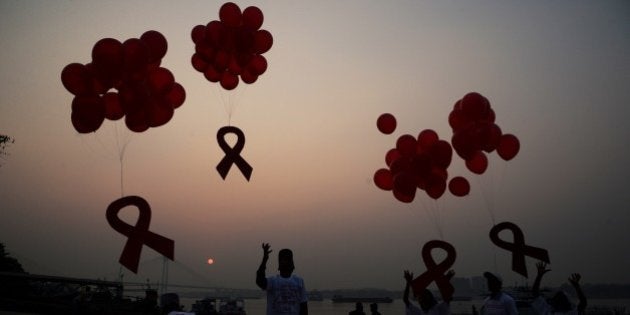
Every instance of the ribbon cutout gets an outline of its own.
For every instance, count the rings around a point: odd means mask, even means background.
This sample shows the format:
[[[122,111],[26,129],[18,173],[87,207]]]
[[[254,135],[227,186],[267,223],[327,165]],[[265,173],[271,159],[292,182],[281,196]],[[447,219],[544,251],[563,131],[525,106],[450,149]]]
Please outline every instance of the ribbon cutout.
[[[529,256],[548,263],[550,262],[547,250],[531,246],[525,245],[524,235],[521,229],[516,224],[509,222],[503,222],[494,226],[490,231],[490,238],[493,243],[499,247],[512,252],[512,270],[522,275],[527,278],[528,274],[525,260],[525,256]],[[510,230],[513,235],[514,243],[507,242],[499,238],[499,233],[504,230]]]
[[[447,272],[454,263],[456,258],[455,248],[450,244],[444,241],[438,240],[432,240],[424,244],[422,251],[422,257],[427,269],[424,273],[414,279],[411,284],[415,296],[421,296],[422,291],[427,288],[430,283],[434,281],[439,288],[443,301],[450,301],[454,293],[454,288],[450,282],[450,278],[446,276]],[[446,258],[438,264],[435,263],[431,253],[434,248],[443,249],[447,254]]]
[[[143,245],[147,245],[161,254],[174,261],[174,241],[162,236],[149,231],[148,230],[151,217],[151,210],[149,205],[146,200],[138,196],[125,196],[111,203],[108,207],[106,213],[107,220],[111,227],[118,232],[128,237],[127,241],[120,257],[119,262],[132,272],[137,273],[141,252]],[[139,211],[139,215],[136,225],[132,226],[122,221],[118,216],[119,210],[131,205],[136,206]]]
[[[220,128],[217,134],[217,140],[220,147],[226,155],[225,156],[216,167],[217,170],[223,179],[225,179],[233,163],[236,165],[249,182],[253,168],[248,164],[246,160],[241,157],[240,154],[244,147],[245,137],[243,133],[239,128],[232,126],[225,126]],[[230,147],[225,140],[225,135],[228,133],[234,133],[237,137],[237,141],[234,147]]]

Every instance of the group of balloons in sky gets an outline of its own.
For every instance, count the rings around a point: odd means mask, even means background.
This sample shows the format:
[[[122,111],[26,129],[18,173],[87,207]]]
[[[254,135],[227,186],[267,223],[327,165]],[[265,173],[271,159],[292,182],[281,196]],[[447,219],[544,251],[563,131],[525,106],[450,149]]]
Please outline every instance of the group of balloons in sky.
[[[158,127],[168,123],[173,116],[175,110],[184,103],[186,96],[183,86],[176,82],[173,73],[160,65],[167,51],[167,40],[162,34],[154,30],[149,30],[137,38],[128,39],[122,42],[112,38],[104,38],[95,43],[92,50],[92,61],[86,64],[76,63],[69,64],[61,71],[61,80],[65,88],[73,95],[71,121],[76,131],[80,133],[89,133],[98,130],[105,119],[118,120],[124,117],[127,128],[135,132],[144,132],[150,127]],[[263,23],[263,14],[259,8],[252,6],[241,11],[237,4],[226,2],[219,10],[219,20],[212,21],[205,25],[196,25],[190,33],[196,49],[191,61],[193,68],[203,73],[209,82],[219,82],[224,89],[229,90],[233,89],[238,85],[239,79],[248,84],[254,83],[267,69],[267,60],[261,55],[272,47],[273,39],[271,33],[260,29]]]
[[[393,192],[394,198],[407,204],[414,200],[417,189],[424,190],[430,198],[437,199],[443,196],[447,187],[452,194],[459,197],[469,195],[470,185],[466,177],[458,176],[449,179],[448,168],[451,164],[454,150],[465,162],[466,167],[475,174],[483,174],[489,165],[486,153],[496,152],[504,160],[509,161],[518,154],[520,147],[519,139],[511,134],[504,134],[495,121],[496,116],[487,98],[477,92],[471,92],[456,102],[453,109],[449,115],[448,120],[453,132],[451,143],[445,140],[441,140],[436,132],[430,129],[421,130],[417,138],[408,134],[401,135],[396,142],[396,147],[386,152],[385,161],[388,167],[377,170],[374,175],[374,182],[380,189]],[[383,134],[392,134],[396,128],[396,119],[391,113],[384,113],[377,120],[377,127]]]

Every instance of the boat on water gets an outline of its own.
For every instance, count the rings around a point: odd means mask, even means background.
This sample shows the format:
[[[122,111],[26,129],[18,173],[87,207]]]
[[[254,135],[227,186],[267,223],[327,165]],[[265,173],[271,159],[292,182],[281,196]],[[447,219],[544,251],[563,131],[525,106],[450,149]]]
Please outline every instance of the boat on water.
[[[308,301],[323,301],[323,295],[320,291],[314,290],[312,291],[310,291],[307,293]]]
[[[392,303],[393,301],[394,300],[390,297],[346,297],[338,295],[334,295],[332,299],[333,303],[354,303],[358,302],[365,303]]]

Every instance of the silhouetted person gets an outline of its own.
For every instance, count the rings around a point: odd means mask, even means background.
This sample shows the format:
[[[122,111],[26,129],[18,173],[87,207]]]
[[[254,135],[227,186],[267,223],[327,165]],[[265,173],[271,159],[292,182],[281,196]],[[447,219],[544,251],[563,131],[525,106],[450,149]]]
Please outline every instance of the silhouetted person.
[[[584,314],[587,304],[586,298],[581,289],[579,282],[581,278],[580,274],[575,273],[570,276],[568,280],[574,288],[578,296],[579,302],[576,308],[572,304],[566,292],[561,290],[555,293],[553,297],[547,300],[540,294],[540,285],[543,275],[552,270],[546,269],[547,265],[543,262],[539,262],[537,265],[537,275],[532,288],[532,292],[534,296],[534,300],[532,303],[532,307],[539,315],[564,314],[573,315]]]
[[[291,249],[283,249],[278,252],[278,266],[279,274],[271,277],[266,277],[265,273],[266,265],[269,255],[272,251],[268,243],[262,243],[263,255],[262,261],[256,275],[256,284],[263,290],[267,291],[267,315],[287,314],[288,315],[304,315],[308,314],[307,301],[307,295],[303,279],[296,275],[292,275],[294,268],[293,255]]]
[[[517,315],[518,311],[514,299],[506,293],[502,291],[502,279],[497,275],[490,272],[486,272],[482,275],[487,279],[487,284],[490,295],[484,300],[484,304],[481,308],[481,315]]]
[[[403,296],[403,301],[405,304],[406,315],[445,315],[450,314],[450,308],[449,301],[438,302],[430,290],[424,289],[420,294],[420,296],[416,296],[420,308],[409,301],[409,294],[411,283],[413,280],[413,273],[406,270],[404,272],[404,277],[406,281],[406,284]],[[449,279],[454,275],[454,271],[451,270],[446,274]]]
[[[370,306],[371,315],[381,315],[381,314],[378,310],[378,304],[376,303],[371,303]]]
[[[349,312],[348,314],[351,315],[366,315],[364,311],[363,310],[363,304],[360,302],[356,302],[355,306],[355,310]]]

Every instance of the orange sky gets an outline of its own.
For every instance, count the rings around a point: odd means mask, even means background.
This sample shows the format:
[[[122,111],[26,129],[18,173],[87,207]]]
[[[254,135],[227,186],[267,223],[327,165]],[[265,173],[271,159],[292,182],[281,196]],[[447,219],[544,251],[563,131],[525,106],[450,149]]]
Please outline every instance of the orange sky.
[[[238,2],[240,6],[257,5],[265,14],[264,28],[272,32],[275,44],[266,55],[270,66],[254,85],[236,89],[236,104],[224,104],[220,90],[189,65],[194,46],[190,38],[191,28],[218,18],[219,1],[152,2],[150,10],[145,2],[67,1],[1,1],[0,8],[0,132],[16,139],[0,169],[0,240],[31,272],[83,277],[115,277],[119,269],[117,261],[126,239],[109,227],[104,211],[121,193],[116,131],[130,139],[124,157],[124,193],[143,196],[154,210],[150,230],[176,240],[176,260],[210,281],[210,285],[254,288],[253,275],[262,254],[260,243],[269,242],[276,251],[283,247],[294,248],[298,272],[311,288],[354,287],[403,288],[402,270],[423,271],[419,248],[428,240],[439,237],[438,226],[458,251],[457,276],[475,276],[495,267],[507,280],[524,280],[509,270],[510,255],[492,245],[487,236],[492,223],[481,190],[495,188],[489,195],[498,221],[514,221],[524,230],[527,242],[548,249],[553,263],[549,283],[562,283],[571,272],[580,271],[587,282],[629,282],[630,277],[616,273],[630,263],[630,256],[622,241],[628,239],[628,194],[623,191],[629,176],[627,110],[630,43],[627,2],[556,1],[552,3],[446,2],[282,1]],[[112,37],[123,41],[152,29],[162,32],[170,45],[162,63],[186,89],[187,99],[167,125],[134,135],[121,124],[108,121],[94,135],[77,134],[70,122],[71,95],[61,86],[60,72],[67,63],[89,63],[92,46],[101,38]],[[471,195],[462,199],[447,194],[435,205],[424,195],[409,206],[373,186],[372,175],[385,164],[384,156],[398,136],[430,128],[449,141],[451,134],[447,118],[454,102],[472,90],[488,96],[503,130],[519,136],[522,152],[510,163],[493,157],[488,175],[478,180],[455,160],[451,174],[470,177]],[[243,129],[247,140],[242,154],[255,169],[249,183],[233,168],[224,182],[214,168],[223,155],[216,143],[216,130],[229,123]],[[398,117],[398,129],[387,137],[376,130],[376,117],[387,111]],[[175,265],[172,282],[195,280]],[[157,253],[145,247],[142,261],[153,261]],[[120,214],[131,222],[136,215],[130,207]],[[140,278],[160,279],[146,268]],[[529,271],[534,273],[534,260],[528,260]],[[233,109],[230,120],[225,106]],[[276,269],[272,259],[268,271]]]

